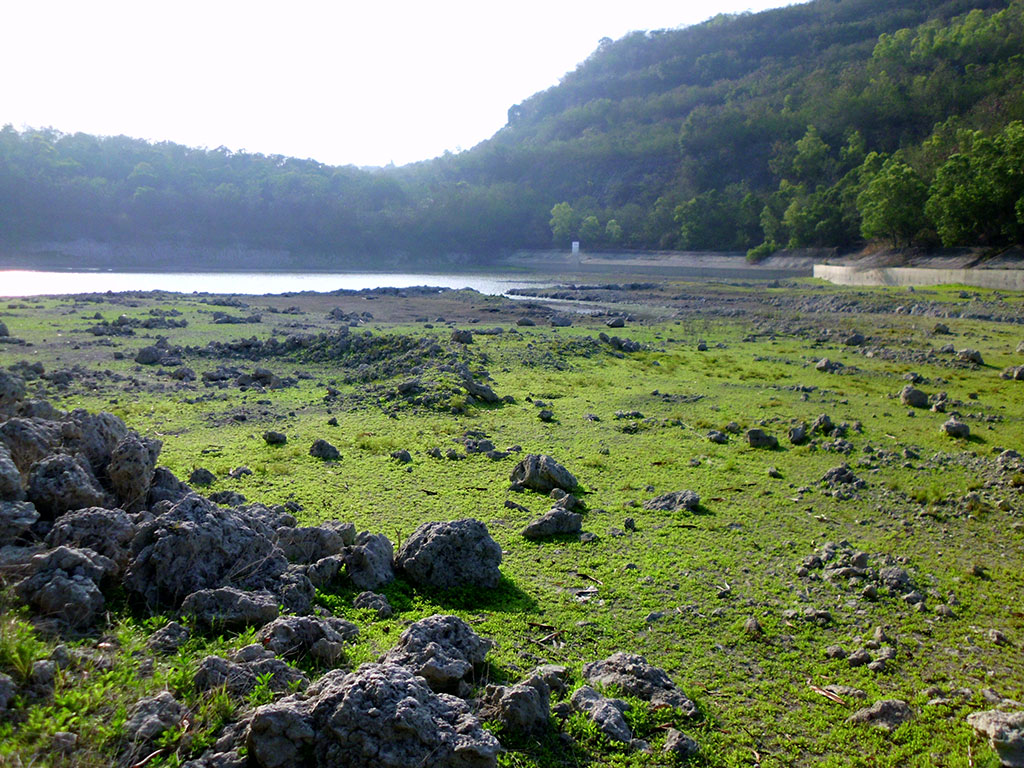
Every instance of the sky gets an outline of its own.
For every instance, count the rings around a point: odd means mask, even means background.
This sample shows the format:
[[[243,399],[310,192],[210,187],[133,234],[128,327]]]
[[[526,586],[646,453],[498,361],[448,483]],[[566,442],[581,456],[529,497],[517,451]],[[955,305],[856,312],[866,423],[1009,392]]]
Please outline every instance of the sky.
[[[492,135],[505,124],[509,107],[555,84],[595,50],[602,37],[617,39],[631,31],[685,27],[721,13],[742,13],[790,4],[785,0],[708,0],[699,3],[664,0],[525,0],[497,3],[480,0],[295,0],[268,2],[261,0],[129,0],[26,0],[6,5],[0,39],[0,124],[109,136],[117,135],[203,147],[310,158],[332,165],[401,165],[469,148]]]

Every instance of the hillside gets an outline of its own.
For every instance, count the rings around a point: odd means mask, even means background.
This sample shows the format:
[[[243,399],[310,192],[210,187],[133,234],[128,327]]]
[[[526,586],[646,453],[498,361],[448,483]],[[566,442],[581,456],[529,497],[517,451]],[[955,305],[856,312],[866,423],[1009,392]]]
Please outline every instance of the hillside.
[[[934,0],[895,3],[878,0],[819,0],[758,14],[718,17],[686,29],[631,34],[617,41],[603,40],[596,51],[556,86],[511,107],[507,126],[469,151],[400,168],[370,169],[328,166],[309,160],[60,132],[0,130],[0,240],[7,248],[85,240],[117,244],[161,243],[181,247],[282,249],[309,261],[343,265],[371,257],[384,264],[486,261],[518,248],[541,248],[578,238],[592,248],[724,250],[754,249],[754,257],[784,247],[857,247],[874,238],[895,244],[1005,246],[1024,242],[1024,120],[1024,1]]]

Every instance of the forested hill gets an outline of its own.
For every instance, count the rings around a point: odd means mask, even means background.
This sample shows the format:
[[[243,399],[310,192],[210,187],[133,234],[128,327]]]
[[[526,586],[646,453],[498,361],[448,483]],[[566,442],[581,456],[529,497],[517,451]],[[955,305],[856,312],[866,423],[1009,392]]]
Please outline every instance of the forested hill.
[[[898,244],[1012,246],[1024,239],[1024,0],[816,0],[807,4],[751,15],[721,16],[687,29],[631,34],[601,46],[558,85],[510,108],[507,126],[470,151],[404,167],[373,170],[326,166],[313,161],[39,130],[0,130],[0,240],[7,245],[86,239],[107,242],[270,248],[346,261],[374,256],[382,263],[462,255],[482,262],[515,248],[543,248],[579,237],[587,248],[752,250],[753,257],[784,247],[855,247],[875,238]]]

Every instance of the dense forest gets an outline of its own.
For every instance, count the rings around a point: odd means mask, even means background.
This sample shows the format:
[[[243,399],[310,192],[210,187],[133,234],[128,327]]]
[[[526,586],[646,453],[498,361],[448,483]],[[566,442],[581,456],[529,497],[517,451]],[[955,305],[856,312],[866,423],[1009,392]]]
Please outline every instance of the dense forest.
[[[817,0],[764,13],[717,17],[687,29],[634,33],[616,41],[608,40],[557,85],[510,108],[506,127],[471,150],[399,168],[333,167],[309,160],[37,129],[0,129],[0,243],[8,247],[83,239],[116,244],[148,243],[281,249],[345,261],[372,257],[384,262],[460,257],[483,262],[518,248],[547,248],[580,238],[585,248],[744,250],[754,259],[780,248],[825,247],[855,248],[876,239],[898,246],[980,245],[1000,248],[1024,242],[1024,0]]]

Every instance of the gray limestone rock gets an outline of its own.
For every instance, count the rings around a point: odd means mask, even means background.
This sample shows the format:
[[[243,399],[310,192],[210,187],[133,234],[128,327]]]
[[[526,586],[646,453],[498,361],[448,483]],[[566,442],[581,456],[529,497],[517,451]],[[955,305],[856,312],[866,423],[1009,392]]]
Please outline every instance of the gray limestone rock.
[[[24,381],[19,377],[0,370],[0,412],[9,411],[21,401],[25,398],[26,392]]]
[[[908,705],[902,700],[891,699],[878,701],[871,706],[857,711],[847,719],[848,723],[855,724],[860,723],[873,725],[884,730],[890,731],[912,718],[913,714]]]
[[[24,501],[0,501],[0,547],[12,545],[28,532],[31,527],[39,520],[39,515],[32,503]]]
[[[28,563],[29,576],[14,586],[16,594],[44,617],[52,618],[73,628],[83,628],[92,625],[100,616],[106,604],[99,587],[101,582],[116,571],[116,567],[111,560],[88,549],[75,549],[67,547],[60,547],[34,556]]]
[[[493,645],[491,641],[480,637],[462,620],[457,617],[448,615],[434,615],[411,624],[400,638],[398,644],[383,657],[382,662],[406,667],[416,674],[426,679],[431,688],[439,692],[457,693],[472,676],[474,671],[482,666],[486,655]]]
[[[630,708],[627,703],[619,699],[611,699],[603,697],[589,686],[584,686],[574,692],[570,700],[570,706],[575,710],[586,714],[605,735],[612,740],[627,743],[632,742],[632,733],[624,716],[624,712]]]
[[[23,501],[25,497],[21,474],[13,460],[10,452],[5,443],[0,442],[0,501]]]
[[[517,485],[544,493],[548,493],[555,488],[560,488],[568,492],[576,490],[579,486],[577,479],[551,456],[530,454],[522,459],[512,471],[510,479],[512,483]]]
[[[966,439],[970,437],[970,429],[967,424],[961,421],[954,416],[942,424],[941,431],[950,437],[957,439]]]
[[[173,696],[169,691],[163,691],[155,696],[141,699],[129,710],[128,719],[124,726],[126,738],[136,746],[150,744],[163,733],[180,725],[186,713],[185,709]]]
[[[181,614],[191,619],[196,626],[204,630],[213,632],[236,631],[249,627],[261,627],[277,618],[279,611],[276,598],[268,592],[247,592],[231,587],[222,587],[213,589],[202,589],[188,595],[181,604]]]
[[[189,639],[190,633],[188,629],[177,622],[172,621],[152,634],[148,639],[146,645],[152,651],[165,654],[173,654]]]
[[[772,435],[768,435],[763,429],[755,428],[747,431],[745,436],[748,443],[752,448],[771,449],[778,448],[778,439]]]
[[[321,439],[317,439],[312,445],[309,452],[310,456],[330,461],[336,461],[341,459],[341,455],[337,448],[325,440]]]
[[[903,389],[900,394],[901,403],[909,407],[918,408],[928,408],[928,397],[926,393],[908,384]]]
[[[512,686],[487,686],[481,702],[481,717],[487,720],[495,719],[506,729],[519,735],[541,734],[550,728],[550,688],[541,676],[534,675],[523,682]]]
[[[0,717],[5,714],[9,704],[13,699],[17,692],[17,687],[11,677],[3,673],[0,673]]]
[[[151,481],[146,505],[151,508],[164,501],[176,504],[192,493],[192,489],[186,484],[180,481],[170,470],[165,467],[157,466],[154,471]]]
[[[160,441],[140,437],[135,432],[130,432],[115,447],[111,454],[107,470],[111,488],[119,504],[128,512],[137,512],[145,508],[161,445]]]
[[[647,510],[656,511],[692,511],[698,509],[700,502],[699,494],[691,490],[682,490],[664,494],[644,502],[643,508]]]
[[[342,553],[348,575],[355,586],[364,590],[380,589],[395,580],[392,563],[394,557],[393,546],[388,538],[382,534],[375,535],[365,531],[359,533],[352,546],[347,547]]]
[[[582,528],[582,516],[561,506],[555,506],[541,517],[531,522],[523,529],[522,534],[526,539],[535,540],[561,534],[570,534],[579,533]]]
[[[374,611],[380,619],[390,618],[393,614],[393,609],[386,597],[371,591],[364,591],[355,597],[353,603],[353,607],[357,609]]]
[[[119,574],[126,568],[131,554],[131,543],[138,530],[127,513],[120,509],[107,509],[100,507],[89,507],[64,514],[57,519],[44,540],[49,547],[66,546],[90,549],[111,559],[115,563]]]
[[[990,745],[997,753],[1002,765],[1014,768],[1024,768],[1024,711],[1008,712],[996,710],[989,710],[968,715],[968,722],[979,734],[988,738]]]
[[[240,653],[243,657],[236,662],[216,656],[207,656],[200,663],[194,678],[195,687],[199,691],[207,691],[222,687],[235,696],[245,696],[264,681],[272,691],[279,693],[286,692],[294,686],[304,686],[308,681],[301,672],[280,659],[275,658],[270,652],[260,648],[255,648],[259,655],[253,653],[251,658],[246,658],[245,648]]]
[[[325,664],[333,664],[343,655],[345,645],[351,643],[358,637],[359,631],[355,624],[336,617],[316,618],[304,616],[282,616],[263,626],[257,634],[257,641],[278,656],[291,659],[307,655]]]
[[[354,527],[350,524],[339,524],[326,523],[315,527],[279,528],[277,532],[277,543],[290,562],[308,564],[314,563],[326,557],[339,554],[345,545],[354,543]]]
[[[7,447],[11,458],[23,478],[28,476],[31,466],[53,454],[61,444],[61,424],[55,421],[35,418],[12,418],[0,424],[0,439]]]
[[[643,656],[619,652],[602,661],[585,664],[583,668],[583,676],[591,685],[614,686],[626,693],[649,701],[653,704],[676,707],[685,714],[691,716],[697,713],[696,705],[679,690],[664,671],[649,664]]]
[[[473,518],[446,522],[430,522],[422,524],[404,543],[395,557],[395,563],[415,584],[443,589],[462,587],[495,588],[500,580],[501,548],[490,535],[483,523]]]
[[[696,755],[699,751],[699,747],[696,741],[684,733],[673,728],[668,728],[664,744],[664,751],[679,758],[687,759]]]
[[[64,454],[55,454],[36,462],[29,471],[27,496],[35,505],[41,515],[51,519],[71,510],[97,506],[106,506],[107,498],[89,468],[80,458]]]

